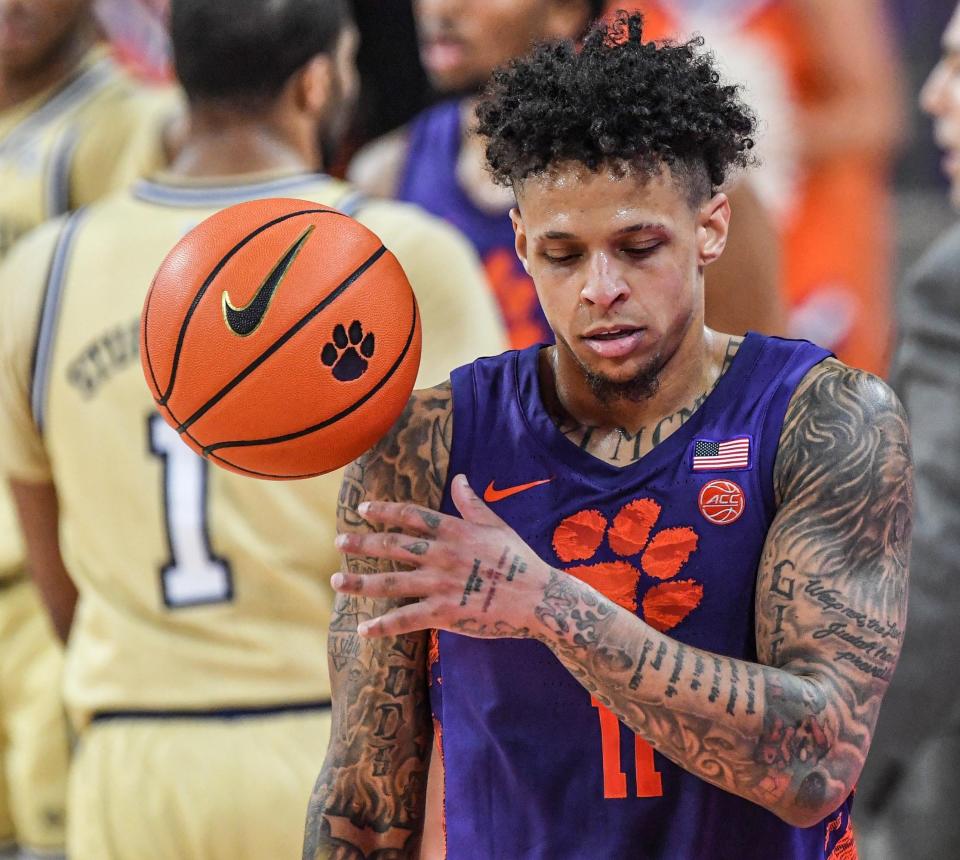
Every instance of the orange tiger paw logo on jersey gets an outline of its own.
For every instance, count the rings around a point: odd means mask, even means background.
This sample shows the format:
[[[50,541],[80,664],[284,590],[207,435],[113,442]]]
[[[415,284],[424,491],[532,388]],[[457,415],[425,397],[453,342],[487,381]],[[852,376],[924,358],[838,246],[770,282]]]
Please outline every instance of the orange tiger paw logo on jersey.
[[[627,503],[610,522],[599,510],[587,509],[565,518],[554,530],[553,547],[558,557],[563,563],[586,562],[594,558],[606,538],[611,550],[620,558],[616,561],[579,564],[565,568],[566,572],[585,582],[622,607],[634,613],[638,612],[638,587],[645,576],[657,582],[643,593],[639,613],[646,622],[659,631],[665,632],[675,627],[701,604],[704,586],[691,579],[677,579],[698,545],[699,535],[689,526],[668,528],[652,533],[663,508],[651,498],[640,498]]]

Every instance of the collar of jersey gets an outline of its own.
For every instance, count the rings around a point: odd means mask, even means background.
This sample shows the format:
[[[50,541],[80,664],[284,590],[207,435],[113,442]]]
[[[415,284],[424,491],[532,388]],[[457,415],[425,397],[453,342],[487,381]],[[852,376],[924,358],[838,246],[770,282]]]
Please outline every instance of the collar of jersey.
[[[279,195],[283,192],[310,184],[332,182],[332,178],[325,174],[297,173],[272,171],[265,173],[219,177],[212,179],[181,177],[166,173],[161,173],[148,180],[141,180],[133,186],[132,193],[137,199],[154,204],[178,207],[224,207],[252,199]]]
[[[519,410],[532,437],[555,459],[582,476],[588,482],[601,485],[623,481],[626,475],[632,480],[639,474],[653,473],[682,459],[689,445],[709,418],[744,389],[762,347],[763,340],[761,336],[751,332],[745,338],[726,373],[722,376],[701,406],[684,424],[637,461],[625,466],[614,465],[587,452],[562,434],[545,407],[540,389],[538,369],[538,354],[543,345],[537,345],[515,353],[514,367]]]

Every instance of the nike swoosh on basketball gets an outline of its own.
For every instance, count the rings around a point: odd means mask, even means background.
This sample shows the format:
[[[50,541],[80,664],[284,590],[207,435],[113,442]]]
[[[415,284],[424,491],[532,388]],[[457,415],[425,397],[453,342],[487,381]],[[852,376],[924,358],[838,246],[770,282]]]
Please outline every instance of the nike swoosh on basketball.
[[[551,482],[553,478],[548,478],[498,490],[494,485],[494,481],[490,482],[483,495],[484,501],[490,503],[494,503],[541,485]]]
[[[261,325],[276,293],[288,270],[302,249],[315,227],[311,225],[294,243],[272,269],[249,302],[240,308],[232,303],[226,290],[222,294],[223,314],[227,327],[235,334],[243,338],[254,333]]]

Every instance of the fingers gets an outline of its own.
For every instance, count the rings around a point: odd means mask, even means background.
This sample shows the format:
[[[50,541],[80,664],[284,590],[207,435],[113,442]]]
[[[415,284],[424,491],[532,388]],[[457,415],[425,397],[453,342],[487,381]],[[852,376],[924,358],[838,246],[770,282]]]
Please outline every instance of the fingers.
[[[451,525],[457,523],[457,519],[421,506],[409,503],[372,501],[359,504],[358,511],[367,521],[388,526],[399,527],[405,530],[429,536],[436,536],[450,530]]]
[[[486,526],[497,527],[504,525],[503,521],[494,513],[472,489],[465,475],[457,474],[451,484],[451,497],[457,509],[466,521]]]
[[[405,564],[419,566],[434,558],[438,553],[435,544],[423,538],[391,532],[389,533],[342,533],[336,540],[336,546],[343,553],[360,556],[392,560]]]
[[[338,572],[331,579],[331,585],[337,592],[373,598],[390,598],[394,599],[423,598],[436,591],[436,583],[433,578],[421,571],[413,572],[390,572],[366,575]]]
[[[377,618],[361,623],[358,627],[358,633],[365,638],[395,636],[416,631],[430,629],[435,626],[432,622],[432,614],[423,602],[410,604],[392,610]]]

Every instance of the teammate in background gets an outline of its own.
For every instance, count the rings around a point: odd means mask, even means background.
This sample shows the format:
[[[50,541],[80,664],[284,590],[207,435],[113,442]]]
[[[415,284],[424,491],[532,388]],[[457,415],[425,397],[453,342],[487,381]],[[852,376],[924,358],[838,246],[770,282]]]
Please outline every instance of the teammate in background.
[[[119,69],[98,37],[92,0],[5,0],[0,6],[0,185],[4,190],[0,204],[0,257],[18,237],[44,221],[87,204],[166,163],[165,133],[175,103],[170,90],[146,87],[133,81]]]
[[[864,831],[871,847],[869,857],[935,860],[960,855],[960,827],[955,800],[960,789],[960,677],[954,655],[960,651],[960,631],[955,621],[960,602],[960,311],[960,226],[955,226],[930,248],[908,275],[902,295],[899,344],[894,358],[891,380],[914,422],[914,446],[917,468],[917,512],[909,616],[910,629],[897,676],[877,729],[874,750],[857,793],[871,817]],[[920,96],[923,109],[934,118],[934,137],[945,152],[944,169],[950,181],[953,206],[960,208],[960,9],[958,5],[943,37],[943,56],[930,75]]]
[[[455,365],[503,348],[503,332],[472,248],[451,227],[405,204],[366,200],[347,184],[317,173],[322,140],[343,125],[354,92],[356,35],[344,3],[333,0],[174,0],[171,21],[177,74],[189,98],[189,132],[169,172],[37,231],[12,250],[0,273],[0,460],[8,468],[23,524],[32,571],[46,593],[61,632],[70,634],[65,670],[65,698],[80,738],[71,773],[68,849],[71,860],[257,860],[295,856],[316,764],[328,742],[329,682],[323,643],[332,600],[328,579],[339,563],[333,543],[340,475],[289,484],[256,481],[215,469],[189,450],[155,412],[140,370],[136,347],[140,312],[150,279],[169,249],[197,222],[231,203],[269,196],[304,198],[348,211],[379,235],[404,266],[418,297],[424,332],[421,385],[444,379]],[[73,624],[67,571],[80,592]]]
[[[0,260],[19,236],[54,216],[86,204],[164,162],[161,124],[175,105],[169,92],[149,91],[126,77],[114,64],[99,41],[90,0],[3,0],[0,4]],[[0,653],[0,825],[0,858],[18,850],[46,853],[63,850],[67,759],[67,739],[60,692],[61,655],[41,606],[25,572],[22,545],[5,482],[0,482]]]
[[[421,114],[406,126],[365,147],[353,160],[348,175],[368,192],[415,202],[459,227],[473,242],[483,260],[514,348],[552,340],[553,335],[537,300],[535,286],[517,258],[509,213],[515,202],[512,190],[495,185],[486,170],[483,141],[475,134],[476,92],[486,83],[494,69],[527,52],[534,42],[552,38],[578,38],[603,10],[604,0],[493,0],[489,2],[464,2],[460,0],[413,0],[421,44],[421,60],[434,87],[451,98]],[[742,333],[749,329],[778,333],[785,328],[779,289],[778,239],[772,222],[747,185],[738,185],[733,193],[737,221],[729,253],[708,278],[708,320],[717,327]]]
[[[548,45],[496,75],[478,111],[493,175],[518,194],[513,216],[519,252],[531,270],[557,344],[480,360],[454,372],[449,384],[417,393],[391,435],[347,470],[339,522],[346,569],[332,579],[338,596],[328,645],[334,669],[332,741],[308,813],[304,857],[417,856],[433,708],[444,761],[447,853],[451,858],[646,857],[661,860],[783,860],[856,856],[849,806],[902,637],[911,516],[911,469],[907,423],[895,397],[879,379],[841,364],[809,342],[723,334],[704,327],[703,272],[723,252],[731,208],[721,188],[729,170],[748,161],[754,120],[735,89],[717,83],[710,60],[690,45],[657,48],[642,41],[642,19],[637,15],[591,33],[582,49]],[[445,443],[428,449],[418,441],[438,429]]]
[[[637,8],[646,15],[651,39],[702,34],[721,58],[724,69],[747,84],[755,108],[765,125],[760,146],[761,168],[755,175],[757,190],[774,217],[783,243],[783,291],[792,336],[808,338],[834,351],[845,363],[882,375],[887,372],[893,330],[890,273],[893,242],[890,179],[893,159],[903,134],[899,62],[883,4],[872,0],[711,0],[610,0],[608,8]]]

